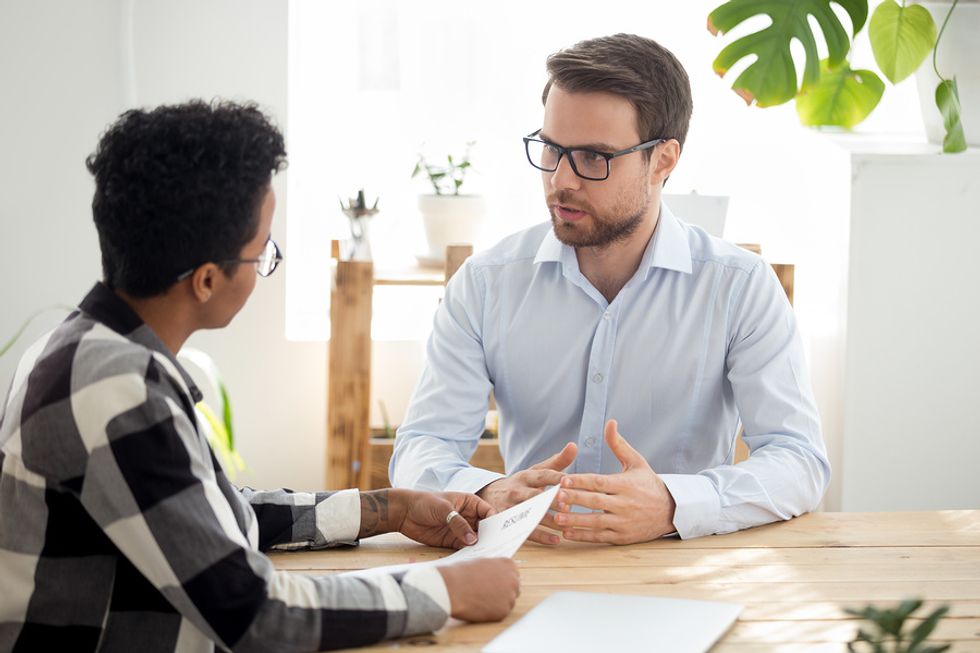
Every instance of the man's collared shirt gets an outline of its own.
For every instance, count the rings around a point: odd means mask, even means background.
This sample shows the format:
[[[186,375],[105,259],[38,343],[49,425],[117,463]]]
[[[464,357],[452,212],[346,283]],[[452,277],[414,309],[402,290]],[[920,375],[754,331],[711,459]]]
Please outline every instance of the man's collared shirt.
[[[492,390],[500,413],[500,446],[507,473],[523,470],[557,453],[569,440],[577,443],[580,452],[569,472],[609,474],[621,471],[621,465],[603,441],[605,421],[617,418],[620,432],[663,478],[677,504],[674,525],[682,538],[729,532],[802,514],[817,507],[829,481],[830,471],[794,314],[773,270],[761,258],[680,221],[663,205],[658,224],[635,274],[610,304],[580,272],[574,248],[558,242],[549,223],[530,228],[469,259],[449,283],[428,343],[426,366],[398,435],[389,470],[394,486],[476,492],[501,475],[467,465],[484,427],[488,396]],[[732,465],[740,423],[751,455],[747,461]]]
[[[441,628],[451,610],[446,587],[436,569],[416,569],[399,578],[383,575],[368,579],[306,576],[277,570],[260,550],[316,548],[355,543],[360,527],[360,500],[356,490],[316,493],[239,490],[226,477],[199,428],[193,405],[202,398],[199,390],[152,330],[110,289],[98,283],[72,315],[28,350],[18,367],[0,422],[0,651],[63,651],[210,652],[218,648],[239,651],[310,651],[361,645],[389,637]]]

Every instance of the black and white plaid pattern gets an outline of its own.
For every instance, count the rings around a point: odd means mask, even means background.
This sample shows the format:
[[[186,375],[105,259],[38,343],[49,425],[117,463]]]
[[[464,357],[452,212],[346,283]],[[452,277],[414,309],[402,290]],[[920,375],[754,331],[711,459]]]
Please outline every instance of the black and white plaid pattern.
[[[30,347],[17,370],[0,422],[0,651],[214,651],[307,651],[363,645],[385,638],[435,630],[446,622],[450,599],[440,575],[433,569],[415,570],[399,578],[308,577],[277,571],[260,551],[272,548],[318,548],[354,543],[360,526],[360,503],[356,490],[331,493],[239,490],[228,481],[197,426],[193,406],[201,394],[155,334],[110,289],[99,283],[62,325]]]

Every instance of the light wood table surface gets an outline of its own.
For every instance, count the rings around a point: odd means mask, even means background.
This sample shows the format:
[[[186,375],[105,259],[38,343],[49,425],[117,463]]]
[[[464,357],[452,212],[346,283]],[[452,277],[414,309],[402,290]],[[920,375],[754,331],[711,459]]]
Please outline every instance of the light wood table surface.
[[[740,619],[711,651],[719,653],[745,653],[767,651],[820,653],[846,651],[846,643],[852,639],[860,623],[842,612],[845,607],[861,607],[870,602],[885,606],[913,596],[927,600],[922,612],[948,602],[952,610],[931,635],[930,642],[952,642],[952,653],[980,652],[980,510],[897,513],[814,513],[789,521],[737,533],[685,541],[670,539],[622,547],[564,543],[554,549],[527,543],[515,556],[521,572],[522,592],[514,612],[501,623],[452,625],[435,634],[384,642],[363,650],[422,649],[435,653],[476,651],[554,591],[568,590],[727,601],[744,604]],[[276,567],[298,573],[326,574],[381,565],[435,559],[450,552],[421,546],[396,533],[363,540],[358,548],[272,555]]]

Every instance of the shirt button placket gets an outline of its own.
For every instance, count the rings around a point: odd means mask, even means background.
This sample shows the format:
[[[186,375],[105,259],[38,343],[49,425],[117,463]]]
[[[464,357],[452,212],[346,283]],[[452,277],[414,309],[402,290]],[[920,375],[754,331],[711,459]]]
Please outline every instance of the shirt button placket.
[[[601,469],[601,447],[597,446],[600,442],[598,437],[603,431],[608,395],[607,371],[611,364],[611,357],[614,343],[615,321],[612,317],[612,310],[607,308],[602,314],[597,326],[594,340],[589,359],[590,381],[587,385],[580,440],[582,447],[576,467],[578,471],[585,472],[599,473]]]

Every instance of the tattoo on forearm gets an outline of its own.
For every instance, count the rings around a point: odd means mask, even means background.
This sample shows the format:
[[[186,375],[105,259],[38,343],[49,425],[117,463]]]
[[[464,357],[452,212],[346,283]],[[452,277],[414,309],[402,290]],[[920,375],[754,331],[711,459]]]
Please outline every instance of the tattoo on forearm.
[[[361,520],[360,537],[368,537],[378,534],[388,532],[389,512],[389,505],[388,490],[376,490],[378,491],[364,492],[360,493],[361,509]]]

